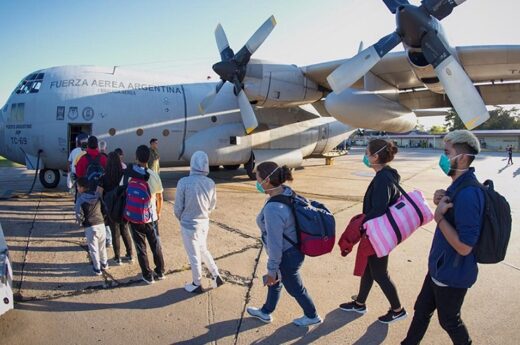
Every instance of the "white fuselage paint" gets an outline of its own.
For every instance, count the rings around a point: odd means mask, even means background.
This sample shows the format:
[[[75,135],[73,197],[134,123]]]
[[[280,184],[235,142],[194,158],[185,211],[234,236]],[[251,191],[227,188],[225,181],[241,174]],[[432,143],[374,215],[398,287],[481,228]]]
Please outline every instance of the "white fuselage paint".
[[[301,149],[304,157],[328,152],[348,136],[354,129],[329,118],[315,118],[297,123],[291,122],[291,109],[287,109],[287,123],[281,118],[274,126],[262,121],[261,113],[270,109],[258,109],[260,123],[264,125],[249,137],[245,137],[237,102],[231,86],[228,82],[204,116],[199,112],[200,100],[215,87],[215,83],[175,84],[163,77],[125,69],[84,66],[58,67],[37,71],[45,74],[38,93],[13,93],[4,108],[0,109],[0,154],[13,161],[24,164],[27,156],[37,156],[38,151],[42,150],[41,158],[46,169],[65,169],[69,150],[69,125],[91,124],[92,134],[108,142],[108,152],[118,147],[123,149],[126,161],[133,161],[136,147],[143,144],[148,145],[151,138],[160,139],[161,166],[176,166],[189,164],[189,159],[194,147],[205,150],[212,158],[212,165],[230,164],[217,148],[226,151],[226,147],[231,147],[230,136],[242,136],[241,143],[249,142],[249,146],[243,147],[240,160],[233,163],[245,163],[255,146],[265,150],[278,144],[284,149]],[[323,132],[325,127],[331,133],[325,146],[318,133]],[[284,138],[274,132],[274,128],[283,128]],[[220,143],[211,143],[217,137]],[[322,150],[316,151],[321,144]]]

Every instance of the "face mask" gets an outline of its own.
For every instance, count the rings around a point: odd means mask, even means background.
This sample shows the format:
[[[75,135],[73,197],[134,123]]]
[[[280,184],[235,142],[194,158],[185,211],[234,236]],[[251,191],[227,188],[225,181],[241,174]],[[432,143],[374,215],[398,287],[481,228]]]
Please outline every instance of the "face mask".
[[[457,171],[465,171],[469,169],[457,169],[456,165],[453,169],[451,166],[451,161],[462,155],[466,155],[475,156],[471,154],[460,154],[450,159],[446,154],[441,154],[439,162],[439,166],[444,173],[448,176],[453,176],[453,174]]]
[[[366,166],[370,168],[373,166],[371,165],[382,165],[380,164],[373,164],[370,162],[367,154],[365,154],[363,158],[363,162],[365,165]],[[388,146],[386,145],[384,146],[373,154],[369,156],[374,156],[379,153]]]
[[[265,190],[263,187],[263,185],[268,178],[275,172],[280,168],[278,167],[277,167],[261,182],[256,181],[256,188],[260,193],[264,193],[267,191],[272,190],[278,188],[278,187],[273,188],[271,189]]]
[[[256,187],[257,191],[263,194],[265,193],[265,191],[262,185],[263,184],[260,184],[257,180],[256,182]]]
[[[371,164],[369,160],[367,155],[365,154],[363,158],[363,162],[366,167],[370,168],[371,166]]]

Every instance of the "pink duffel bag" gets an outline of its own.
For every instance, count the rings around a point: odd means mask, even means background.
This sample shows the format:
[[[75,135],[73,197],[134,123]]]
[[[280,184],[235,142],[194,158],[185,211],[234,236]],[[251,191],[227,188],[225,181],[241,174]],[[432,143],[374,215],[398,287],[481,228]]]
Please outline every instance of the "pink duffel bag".
[[[398,199],[396,203],[389,207],[386,213],[379,217],[366,221],[363,226],[370,241],[376,253],[377,257],[383,257],[389,254],[396,246],[409,237],[416,230],[421,226],[426,224],[433,220],[433,213],[423,195],[421,191],[415,190],[410,193],[406,193],[400,186],[396,184],[402,195]]]

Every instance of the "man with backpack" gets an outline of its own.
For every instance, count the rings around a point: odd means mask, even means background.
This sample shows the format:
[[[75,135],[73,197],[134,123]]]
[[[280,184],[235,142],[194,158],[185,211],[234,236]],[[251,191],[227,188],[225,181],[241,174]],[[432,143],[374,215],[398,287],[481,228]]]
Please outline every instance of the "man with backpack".
[[[89,181],[89,190],[94,192],[97,187],[97,183],[99,179],[103,174],[106,164],[107,159],[105,155],[100,154],[98,147],[98,139],[94,136],[90,136],[88,139],[86,152],[78,161],[76,167],[76,174],[78,178],[82,177],[86,177]],[[91,185],[95,187],[91,189]]]
[[[142,279],[145,283],[150,284],[154,283],[154,273],[158,280],[163,280],[165,276],[164,260],[157,225],[157,221],[161,212],[163,187],[159,175],[146,167],[150,157],[150,149],[145,145],[140,145],[136,151],[136,158],[137,164],[129,165],[123,178],[122,183],[127,185],[127,198],[123,216],[125,220],[129,222],[137,254],[139,264],[142,271]],[[148,241],[152,252],[155,266],[156,266],[154,271],[150,269],[147,255],[146,240]]]
[[[107,161],[107,157],[101,153],[98,147],[98,139],[94,136],[88,137],[86,153],[79,158],[76,165],[76,174],[77,178],[86,177],[88,181],[88,185],[87,192],[94,193],[97,189],[105,170]],[[112,247],[112,239],[110,227],[106,226],[106,247]],[[104,218],[106,218],[103,207],[102,209]]]
[[[445,148],[439,163],[441,170],[453,180],[447,190],[437,190],[434,195],[434,202],[437,206],[434,218],[437,224],[429,256],[428,271],[414,307],[415,313],[406,337],[401,344],[419,344],[427,329],[433,312],[437,309],[440,325],[449,335],[454,344],[472,344],[467,328],[461,318],[461,310],[467,290],[476,282],[478,272],[476,251],[483,224],[486,196],[475,175],[475,170],[471,165],[475,157],[480,151],[479,140],[468,130],[457,130],[447,134],[444,138]]]

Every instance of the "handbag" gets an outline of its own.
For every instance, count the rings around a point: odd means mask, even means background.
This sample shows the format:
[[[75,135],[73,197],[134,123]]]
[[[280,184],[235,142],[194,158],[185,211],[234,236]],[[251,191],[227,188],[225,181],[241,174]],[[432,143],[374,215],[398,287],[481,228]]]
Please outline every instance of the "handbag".
[[[398,245],[412,235],[419,227],[428,223],[433,219],[433,213],[421,191],[417,190],[407,193],[399,184],[394,183],[397,188],[402,194],[393,205],[388,208],[385,214],[379,217],[368,220],[363,225],[367,235],[376,253],[377,257],[383,257],[387,255]]]

